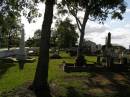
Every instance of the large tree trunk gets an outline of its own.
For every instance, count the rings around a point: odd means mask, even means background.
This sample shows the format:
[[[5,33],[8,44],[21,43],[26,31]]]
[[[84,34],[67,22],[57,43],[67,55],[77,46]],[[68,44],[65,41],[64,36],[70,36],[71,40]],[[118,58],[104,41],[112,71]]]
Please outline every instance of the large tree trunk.
[[[86,61],[83,54],[83,44],[85,31],[85,27],[89,17],[89,8],[88,10],[86,6],[86,10],[84,16],[83,23],[81,27],[80,34],[80,38],[78,47],[77,52],[77,56],[75,64],[79,66],[82,66],[86,64]]]
[[[84,37],[85,31],[85,27],[89,17],[89,9],[86,8],[85,15],[84,16],[83,23],[81,27],[80,36],[79,44],[77,52],[77,56],[83,55],[82,54],[83,46],[82,48],[83,44]]]
[[[33,83],[33,85],[32,85],[37,97],[51,97],[48,83],[48,73],[49,57],[49,51],[50,41],[51,27],[53,16],[53,10],[54,0],[46,0],[45,12],[44,16],[44,20],[42,26],[41,39],[40,48],[40,52],[37,66],[35,76]]]

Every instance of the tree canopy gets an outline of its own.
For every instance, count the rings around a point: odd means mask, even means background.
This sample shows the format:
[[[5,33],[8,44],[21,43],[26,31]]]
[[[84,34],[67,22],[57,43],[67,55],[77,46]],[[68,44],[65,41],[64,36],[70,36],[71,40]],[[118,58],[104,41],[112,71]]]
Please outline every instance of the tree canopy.
[[[40,13],[38,13],[37,4],[39,2],[35,2],[38,0],[34,1],[36,0],[0,0],[0,32],[1,36],[7,38],[6,41],[4,38],[4,41],[8,43],[5,43],[9,45],[8,46],[12,44],[14,42],[11,42],[15,40],[13,38],[15,34],[15,37],[17,33],[18,35],[21,31],[22,26],[23,28],[21,21],[21,17],[23,16],[27,18],[29,22],[29,23],[33,21],[33,18],[38,17]],[[15,42],[17,41],[19,40],[17,39],[16,38]],[[18,46],[18,42],[17,42],[17,46]]]
[[[63,9],[65,5],[66,7],[67,5],[68,11],[65,12],[70,12],[74,17],[77,17],[79,11],[86,11],[86,12],[88,15],[89,16],[88,19],[93,20],[99,20],[101,22],[107,19],[108,15],[110,14],[112,18],[114,18],[123,19],[122,15],[125,11],[127,6],[126,7],[126,2],[123,0],[62,0],[62,3],[60,4],[58,4],[58,8],[61,9]],[[61,10],[60,12],[62,12]],[[64,12],[66,11],[62,11]]]
[[[98,23],[103,23],[110,15],[112,19],[117,19],[115,18],[122,20],[123,18],[123,16],[122,16],[126,9],[126,4],[124,0],[62,0],[62,2],[58,4],[59,14],[61,13],[63,14],[68,13],[75,17],[79,31],[80,31],[80,37],[78,51],[77,55],[81,55],[82,50],[82,46],[85,32],[85,27],[88,20],[92,20],[93,21],[97,20],[100,22]],[[84,15],[82,20],[79,16],[78,18],[78,16],[79,12],[84,12]]]
[[[26,46],[31,47],[39,47],[40,45],[41,32],[41,30],[39,29],[34,32],[34,36],[33,37],[28,39],[26,42]]]
[[[71,22],[68,18],[63,21],[59,21],[56,25],[57,27],[56,32],[55,30],[52,34],[52,38],[51,36],[52,41],[54,41],[59,48],[65,48],[74,47],[76,45],[78,37],[78,33],[76,33],[76,26],[75,25],[71,23]]]
[[[2,33],[7,32],[5,33],[11,32],[9,31],[16,29],[14,30],[18,30],[21,24],[21,16],[25,16],[28,20],[30,22],[32,21],[34,17],[38,17],[39,15],[36,2],[34,1],[36,0],[0,0],[0,30],[1,28],[0,32]]]

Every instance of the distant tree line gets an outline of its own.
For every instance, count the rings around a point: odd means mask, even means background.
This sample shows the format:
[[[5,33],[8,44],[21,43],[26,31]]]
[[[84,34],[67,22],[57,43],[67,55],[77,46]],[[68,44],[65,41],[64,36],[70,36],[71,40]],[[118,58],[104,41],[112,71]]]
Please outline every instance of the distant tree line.
[[[68,48],[75,47],[77,42],[77,40],[79,36],[77,32],[76,31],[76,26],[70,22],[72,21],[70,20],[68,18],[63,21],[58,21],[56,25],[56,29],[54,30],[52,30],[52,32],[50,40],[50,47],[62,48],[65,49],[63,48]],[[40,45],[41,30],[39,29],[34,32],[34,36],[33,37],[28,39],[26,42],[26,46],[31,47],[39,47]]]
[[[19,46],[20,38],[20,34],[19,34],[15,32],[14,32],[12,33],[10,34],[12,35],[8,35],[8,33],[0,33],[0,48],[7,48],[10,47],[8,48],[13,47],[18,47]]]

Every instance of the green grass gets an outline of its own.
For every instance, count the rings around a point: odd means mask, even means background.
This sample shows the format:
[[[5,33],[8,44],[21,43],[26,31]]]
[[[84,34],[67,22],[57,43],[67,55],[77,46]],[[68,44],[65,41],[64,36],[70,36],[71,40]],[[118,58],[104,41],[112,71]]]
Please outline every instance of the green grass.
[[[17,63],[15,63],[13,64],[12,62],[13,66],[6,68],[6,70],[2,73],[4,74],[0,74],[0,90],[1,92],[11,90],[13,88],[15,88],[21,85],[25,82],[33,79],[35,71],[36,66],[35,64],[37,63],[35,62],[36,63],[31,64],[33,63],[29,63],[25,64],[24,70],[19,70],[19,67]],[[9,65],[7,64],[3,64],[5,63],[1,64],[0,65]]]
[[[56,85],[55,90],[54,90],[56,94],[55,93],[55,97],[61,96],[65,97],[69,97],[67,95],[69,88],[73,87],[74,88],[81,90],[82,92],[84,91],[85,93],[84,88],[82,82],[84,81],[80,80],[80,78],[85,79],[90,77],[93,76],[93,73],[82,72],[78,72],[76,73],[77,72],[69,73],[63,72],[63,70],[61,65],[63,61],[66,61],[68,63],[73,63],[75,62],[75,58],[70,57],[69,55],[63,52],[62,53],[61,55],[63,59],[58,59],[52,60],[50,61],[49,76],[49,82],[50,84],[54,84]],[[96,61],[96,57],[95,57],[89,56],[91,57],[87,57],[89,61],[94,61],[94,62]],[[75,80],[75,78],[78,78],[78,80]]]
[[[93,64],[95,61],[96,63],[97,57],[95,56],[88,56],[84,57],[86,58],[88,64]]]
[[[109,74],[99,74],[101,73],[97,74],[100,75],[104,78],[102,80],[99,75],[99,79],[95,80],[97,73],[91,72],[77,72],[69,73],[63,72],[62,66],[62,62],[65,61],[70,63],[74,63],[75,59],[75,58],[70,57],[69,55],[64,52],[61,52],[62,59],[51,59],[49,65],[49,82],[51,87],[53,91],[52,90],[53,97],[127,97],[122,94],[120,95],[122,96],[115,96],[116,93],[120,93],[119,87],[115,87],[117,90],[115,93],[115,91],[109,94],[110,93],[106,93],[107,89],[107,88],[112,87],[111,86],[110,82],[115,84],[118,86],[120,86],[121,83],[119,83],[120,81],[116,81],[114,78],[115,75],[113,73]],[[22,86],[24,83],[29,82],[33,80],[36,68],[37,61],[33,63],[29,63],[25,64],[24,70],[20,71],[17,63],[6,64],[1,62],[0,63],[0,93],[3,92],[12,90],[13,88],[17,88]],[[88,63],[91,63],[96,62],[96,57],[94,56],[86,56],[86,58],[88,61]],[[121,80],[122,81],[121,82],[126,84],[127,81],[125,82]],[[91,96],[88,94],[91,94],[95,96]],[[129,91],[127,94],[130,95]],[[127,89],[130,89],[130,85],[129,88]],[[108,77],[106,76],[109,75]],[[105,89],[106,87],[106,91]],[[105,94],[104,92],[105,90]],[[122,85],[123,87],[123,84]]]
[[[33,63],[26,63],[24,66],[24,70],[19,70],[19,68],[18,63],[10,63],[13,64],[12,66],[8,67],[9,66],[6,66],[10,64],[6,64],[2,62],[0,62],[0,70],[2,69],[7,69],[2,72],[0,71],[0,92],[12,90],[10,89],[14,88],[19,87],[19,86],[28,81],[33,80],[35,72],[37,61]],[[60,69],[60,63],[61,65],[63,61],[64,61],[68,62],[73,63],[75,58],[72,58],[67,54],[63,52],[62,51],[61,57],[62,55],[63,59],[52,59],[50,60],[49,71],[49,81],[51,82],[53,80],[57,79],[62,81],[64,76],[72,76],[76,74],[74,73],[69,74],[64,72],[63,71],[61,67]],[[87,73],[77,73],[80,76],[85,74]],[[6,67],[1,67],[4,66]]]

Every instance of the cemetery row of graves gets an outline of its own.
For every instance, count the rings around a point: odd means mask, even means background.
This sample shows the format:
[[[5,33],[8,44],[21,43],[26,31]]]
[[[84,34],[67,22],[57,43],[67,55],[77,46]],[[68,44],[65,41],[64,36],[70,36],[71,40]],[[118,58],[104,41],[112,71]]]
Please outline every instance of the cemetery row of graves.
[[[95,63],[91,64],[87,64],[86,61],[88,60],[84,60],[83,56],[82,55],[81,59],[75,61],[79,61],[75,63],[76,64],[72,64],[66,63],[64,61],[64,70],[66,71],[70,71],[68,72],[73,71],[122,71],[120,72],[125,71],[129,71],[130,62],[130,58],[129,51],[130,53],[129,49],[127,52],[126,49],[122,48],[116,48],[112,45],[111,40],[111,33],[108,33],[108,36],[106,38],[106,42],[105,40],[106,43],[98,53],[96,54],[97,60]],[[73,52],[71,53],[75,53],[77,52]],[[79,65],[78,63],[79,62]]]
[[[55,97],[68,97],[68,95],[72,95],[70,97],[118,97],[127,97],[130,95],[129,88],[130,90],[129,81],[129,73],[127,72],[108,72],[104,71],[102,72],[94,70],[95,66],[91,67],[89,66],[97,63],[97,56],[85,56],[86,62],[86,66],[90,68],[85,68],[86,70],[83,69],[84,66],[81,66],[69,68],[69,72],[64,71],[63,64],[65,63],[69,63],[72,65],[75,61],[75,57],[71,57],[69,54],[64,51],[60,51],[59,53],[60,59],[56,59],[56,57],[51,59],[50,58],[49,71],[49,82],[52,93]],[[35,97],[33,93],[28,90],[27,89],[28,85],[30,84],[33,79],[36,67],[37,61],[37,56],[36,52],[33,56],[35,55],[36,60],[33,62],[25,63],[23,69],[19,71],[19,66],[17,62],[11,62],[11,64],[4,61],[4,66],[6,66],[6,69],[2,71],[2,75],[0,72],[0,97],[15,97],[16,95],[20,95],[20,97],[25,97],[25,93],[29,97]],[[50,57],[54,55],[54,53],[50,52]],[[123,92],[122,89],[126,89]],[[29,55],[32,56],[32,53]],[[76,69],[78,69],[78,73],[77,71]],[[104,69],[106,68],[101,68]]]
[[[95,96],[92,96],[93,92],[94,93],[93,89],[94,89],[100,88],[99,87],[95,81],[99,81],[96,79],[99,79],[104,80],[103,82],[99,82],[99,84],[103,84],[105,80],[108,81],[106,78],[110,76],[121,76],[121,83],[123,80],[123,83],[128,84],[129,82],[129,76],[127,76],[124,81],[124,74],[125,76],[129,74],[130,66],[130,59],[129,50],[127,53],[125,48],[114,48],[114,47],[111,42],[111,33],[108,33],[108,35],[106,38],[106,43],[96,54],[89,56],[85,53],[84,52],[84,56],[80,57],[82,59],[74,61],[76,57],[76,53],[77,51],[75,48],[62,50],[64,49],[59,50],[55,49],[50,49],[50,59],[49,78],[49,82],[51,86],[52,90],[52,92],[54,92],[55,97],[61,97],[58,95],[67,95],[66,90],[66,86],[70,91],[75,88],[82,92],[81,93],[81,95],[80,95],[76,97],[83,97],[85,96],[80,96],[83,94],[82,93],[91,97],[106,97],[110,97],[111,94],[112,95],[118,94],[122,90],[122,86],[118,91],[117,86],[113,81],[112,84],[116,85],[109,89],[113,92],[108,93],[108,95],[106,96],[106,93],[101,91],[100,89],[95,91]],[[0,92],[0,97],[1,97],[1,95],[8,94],[7,91],[9,91],[14,88],[14,90],[11,92],[9,92],[9,95],[12,95],[12,92],[14,93],[14,96],[16,91],[19,91],[19,87],[21,87],[25,86],[23,84],[27,83],[27,84],[32,82],[29,82],[33,80],[33,79],[36,68],[37,60],[39,53],[39,48],[37,47],[25,48],[24,43],[24,36],[21,40],[21,44],[19,49],[13,49],[9,51],[5,50],[5,51],[0,52],[2,57],[0,59],[0,86],[1,84]],[[94,87],[91,91],[91,86],[87,85],[87,88],[83,89],[83,82],[88,83],[88,81],[90,85],[89,79],[90,80],[94,81],[93,85],[95,85]],[[112,97],[127,97],[122,94],[119,96],[111,96]],[[21,88],[20,88],[21,94],[19,95],[23,95],[25,91],[21,90]],[[128,87],[124,85],[124,87],[128,90],[129,84]],[[61,87],[61,93],[58,92]],[[75,95],[72,91],[72,97]],[[113,91],[112,88],[117,88]],[[107,88],[107,85],[103,87]],[[128,91],[127,95],[130,95]],[[5,97],[11,97],[6,95]],[[54,87],[57,86],[57,83],[59,87]],[[56,93],[55,90],[55,89],[52,88],[56,88]],[[65,97],[69,97],[67,96],[62,96]],[[119,77],[119,81],[120,81],[120,77]],[[88,90],[86,94],[86,90]],[[100,95],[105,95],[103,96]]]
[[[130,61],[130,50],[126,50],[125,48],[113,46],[113,44],[111,42],[111,34],[109,31],[107,38],[106,36],[105,45],[101,46],[103,47],[99,49],[96,51],[96,54],[92,55],[96,57],[96,62],[92,62],[92,64],[88,64],[88,60],[84,58],[84,56],[80,56],[80,58],[77,58],[75,63],[66,63],[63,59],[63,70],[68,72],[75,71],[129,71]],[[24,36],[24,32],[21,36],[21,40],[19,49],[13,49],[9,51],[8,50],[2,51],[1,50],[0,55],[1,59],[6,60],[17,61],[19,64],[19,68],[22,69],[24,68],[24,63],[28,62],[35,61],[35,58],[30,57],[32,56],[39,55],[39,49],[38,47],[26,48],[25,49]],[[63,58],[59,55],[60,49],[55,48],[50,50],[51,54],[50,58],[55,59],[59,59]],[[77,50],[77,48],[68,48],[70,49],[65,49],[65,52],[69,53],[71,57],[76,56]],[[84,49],[83,51],[84,53],[84,55],[88,55],[84,52],[86,49]]]

